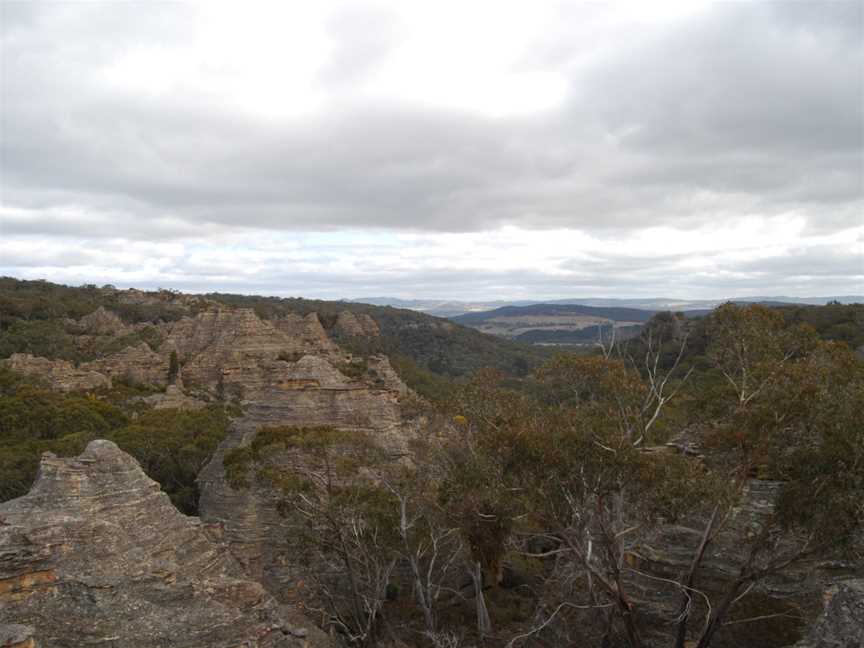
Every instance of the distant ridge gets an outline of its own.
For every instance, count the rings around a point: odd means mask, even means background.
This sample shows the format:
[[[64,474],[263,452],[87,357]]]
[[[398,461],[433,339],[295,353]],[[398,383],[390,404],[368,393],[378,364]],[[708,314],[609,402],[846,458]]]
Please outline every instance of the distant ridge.
[[[567,298],[547,300],[508,300],[468,301],[448,299],[404,299],[392,297],[369,297],[347,300],[357,303],[363,303],[381,306],[390,306],[418,311],[441,317],[451,318],[468,313],[487,311],[509,306],[520,306],[570,304],[597,307],[615,307],[654,311],[691,311],[710,310],[725,302],[752,303],[807,305],[823,305],[831,301],[837,301],[844,304],[857,303],[864,303],[864,295],[837,295],[818,297],[761,296],[732,297],[719,299],[689,299],[665,297],[645,298]]]

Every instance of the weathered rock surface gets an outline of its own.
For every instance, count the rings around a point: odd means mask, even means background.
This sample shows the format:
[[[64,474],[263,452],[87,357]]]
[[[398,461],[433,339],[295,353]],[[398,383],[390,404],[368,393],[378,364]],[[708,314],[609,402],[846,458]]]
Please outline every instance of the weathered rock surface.
[[[31,627],[18,624],[0,624],[0,648],[36,648],[34,637],[35,630]]]
[[[799,563],[755,583],[732,609],[729,621],[719,632],[712,646],[719,648],[769,648],[789,645],[799,640],[818,613],[820,594],[841,575],[847,578],[861,574],[862,566],[812,560]],[[749,550],[749,543],[772,515],[783,483],[777,481],[750,479],[747,483],[738,506],[709,545],[696,577],[695,588],[717,598],[737,576]],[[632,558],[639,571],[660,578],[676,579],[686,572],[701,538],[706,520],[700,518],[662,527],[651,540],[635,548]],[[634,571],[629,587],[634,596],[642,601],[645,610],[658,620],[668,620],[676,616],[681,597],[678,589],[654,578],[644,578]],[[756,559],[754,566],[758,567],[766,557],[781,552],[790,554],[799,546],[794,539],[788,538]],[[694,598],[694,618],[705,611],[700,599]],[[668,638],[668,623],[657,623],[659,636]],[[758,617],[756,622],[734,623],[734,620]]]
[[[405,454],[407,441],[399,410],[399,395],[407,390],[385,359],[378,358],[372,363],[384,378],[379,385],[370,385],[368,379],[352,379],[344,375],[325,358],[318,356],[305,356],[294,363],[279,361],[261,365],[263,371],[269,372],[243,404],[247,414],[236,422],[210,462],[198,477],[201,494],[200,507],[202,519],[221,528],[232,552],[244,566],[249,576],[263,583],[275,595],[285,600],[291,600],[296,574],[293,540],[294,534],[278,509],[279,498],[267,489],[254,484],[247,489],[233,489],[226,479],[222,460],[230,450],[250,444],[261,425],[328,426],[342,429],[363,431],[396,456]]]
[[[151,405],[156,409],[167,409],[196,410],[201,409],[207,406],[207,402],[185,395],[178,385],[170,385],[166,388],[165,393],[156,394],[143,398],[143,401]]]
[[[262,320],[250,309],[214,309],[201,313],[193,318],[184,318],[173,325],[161,350],[165,354],[175,349],[184,364],[181,374],[185,384],[244,399],[248,393],[253,393],[269,382],[267,378],[280,358],[295,359],[306,354],[325,355],[338,353],[338,347],[328,339],[314,314],[305,318],[285,318],[272,322]]]
[[[864,580],[857,579],[839,583],[825,593],[825,608],[823,613],[809,631],[807,638],[796,644],[795,648],[864,648]]]
[[[110,377],[92,370],[84,368],[77,368],[69,362],[64,360],[51,360],[26,354],[17,353],[4,360],[0,360],[0,365],[20,373],[45,379],[53,389],[64,392],[95,389],[102,387],[111,387],[112,382]]]
[[[131,332],[134,328],[125,324],[117,314],[100,306],[93,312],[78,319],[69,321],[71,327],[78,332],[91,335],[123,335]]]
[[[356,314],[349,311],[341,311],[338,316],[334,328],[340,334],[346,336],[361,336],[372,337],[380,335],[380,330],[377,324],[373,318],[367,314],[363,313]]]
[[[409,392],[408,388],[398,375],[391,365],[388,357],[384,355],[375,355],[369,357],[367,360],[369,372],[374,384],[380,385],[385,389],[397,392],[400,396],[404,396]]]
[[[121,378],[140,385],[161,386],[167,384],[169,363],[166,358],[154,352],[145,341],[135,346],[131,346],[107,357],[82,364],[80,369],[98,372],[114,379]]]
[[[199,647],[208,648],[329,646],[328,640],[304,619],[290,621],[260,585],[245,578],[231,554],[207,535],[200,521],[177,512],[159,486],[145,475],[134,459],[107,441],[93,441],[78,458],[59,459],[47,453],[43,458],[38,479],[28,495],[0,505],[0,627],[20,624],[32,627],[36,645],[49,648],[69,648],[92,644],[128,648]],[[18,634],[29,640],[24,629]]]
[[[338,346],[329,338],[316,313],[311,313],[302,317],[293,313],[272,321],[274,327],[294,341],[294,346],[290,351],[311,354],[337,354],[341,352]]]

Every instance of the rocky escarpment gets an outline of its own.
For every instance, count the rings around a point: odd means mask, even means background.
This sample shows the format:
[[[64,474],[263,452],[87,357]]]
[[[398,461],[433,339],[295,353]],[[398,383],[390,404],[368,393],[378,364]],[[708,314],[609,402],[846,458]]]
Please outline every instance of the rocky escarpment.
[[[60,459],[48,454],[43,458],[38,479],[28,495],[0,505],[0,629],[8,645],[69,648],[92,644],[128,648],[168,647],[201,648],[325,647],[331,644],[304,619],[277,604],[258,583],[248,580],[225,548],[210,538],[199,520],[180,514],[155,482],[147,478],[135,460],[108,441],[93,441],[78,458]]]
[[[405,454],[408,434],[400,416],[399,398],[407,389],[383,357],[371,357],[368,375],[356,379],[348,378],[322,357],[306,356],[295,363],[277,362],[269,366],[269,383],[256,391],[253,398],[245,402],[246,415],[236,422],[210,462],[202,471],[198,480],[201,493],[200,508],[202,519],[221,529],[232,552],[243,565],[249,576],[265,584],[271,592],[283,599],[290,600],[296,577],[294,533],[279,510],[280,497],[266,488],[254,484],[247,488],[234,488],[227,480],[223,461],[228,451],[251,444],[262,425],[324,426],[363,431],[397,457]]]
[[[316,316],[312,314],[304,318],[288,317],[272,322],[262,320],[250,309],[212,309],[192,317],[184,318],[174,324],[161,348],[163,353],[175,351],[183,364],[181,373],[184,384],[228,396],[243,398],[268,383],[267,377],[277,365],[271,364],[278,360],[291,361],[308,354],[336,358],[340,353],[339,348],[327,337]]]
[[[201,517],[215,526],[245,569],[245,574],[266,583],[272,592],[282,595],[292,576],[292,534],[281,517],[272,494],[259,489],[237,492],[227,482],[221,458],[231,449],[248,444],[262,425],[322,426],[364,431],[396,457],[406,453],[406,437],[400,411],[400,399],[409,392],[383,355],[357,359],[343,352],[327,335],[316,314],[289,315],[270,321],[261,320],[252,309],[207,306],[200,313],[159,325],[162,341],[156,352],[143,342],[77,368],[62,364],[65,388],[79,388],[86,377],[96,385],[110,385],[112,377],[159,385],[167,383],[172,356],[177,355],[177,377],[163,392],[143,399],[155,408],[197,408],[214,399],[239,401],[245,412],[199,477]],[[371,319],[355,318],[347,324],[371,334]],[[114,321],[110,313],[99,313],[88,326]],[[42,360],[49,369],[55,364]]]

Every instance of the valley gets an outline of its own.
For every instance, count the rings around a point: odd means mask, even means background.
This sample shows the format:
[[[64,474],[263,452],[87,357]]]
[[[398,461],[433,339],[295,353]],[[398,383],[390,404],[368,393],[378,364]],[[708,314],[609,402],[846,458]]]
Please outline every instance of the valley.
[[[390,307],[214,293],[199,295],[3,280],[0,285],[0,632],[6,648],[78,646],[93,642],[145,648],[165,645],[276,648],[507,646],[540,631],[551,646],[577,640],[626,647],[671,646],[676,631],[716,648],[816,647],[812,633],[853,637],[860,596],[861,471],[854,462],[838,474],[835,462],[864,451],[858,416],[864,394],[864,306],[724,306],[700,317],[616,307],[569,305],[510,306],[448,320]],[[522,343],[528,333],[590,335],[599,327],[616,327],[616,345],[569,354]],[[695,578],[703,601],[679,612],[688,588]],[[741,342],[760,352],[754,357],[729,354]],[[550,612],[572,603],[574,609],[559,619]],[[798,442],[805,430],[822,443]],[[758,384],[738,380],[742,367]]]

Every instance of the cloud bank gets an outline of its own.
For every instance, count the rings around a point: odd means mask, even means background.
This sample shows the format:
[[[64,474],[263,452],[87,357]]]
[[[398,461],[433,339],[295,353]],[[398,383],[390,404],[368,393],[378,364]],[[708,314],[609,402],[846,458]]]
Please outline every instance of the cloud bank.
[[[805,295],[864,292],[864,4],[838,1],[821,3],[658,3],[647,10],[642,5],[548,4],[542,8],[496,3],[324,3],[308,9],[275,5],[92,3],[2,3],[0,273],[65,281],[340,297],[382,293],[405,297],[501,298],[671,294],[700,298],[769,292]]]

